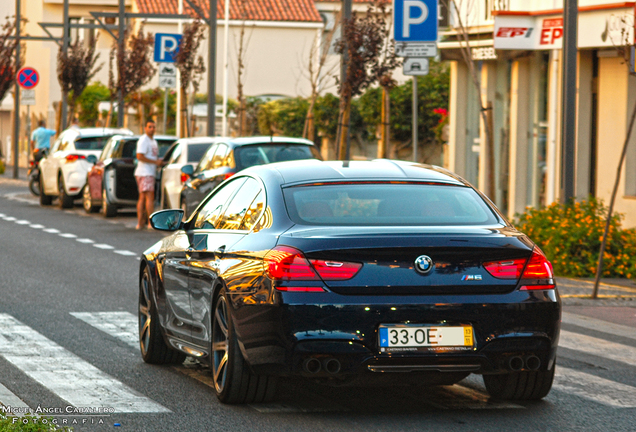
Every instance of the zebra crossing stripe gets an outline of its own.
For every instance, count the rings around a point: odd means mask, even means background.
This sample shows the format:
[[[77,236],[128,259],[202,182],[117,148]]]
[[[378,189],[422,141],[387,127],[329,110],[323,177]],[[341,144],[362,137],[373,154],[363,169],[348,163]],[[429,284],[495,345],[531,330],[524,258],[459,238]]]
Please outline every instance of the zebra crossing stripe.
[[[636,408],[636,387],[631,386],[605,379],[600,377],[557,365],[555,379],[553,385],[554,390],[566,392],[572,394],[606,405],[619,408]]]
[[[11,413],[21,417],[23,416],[25,412],[30,412],[30,407],[7,388],[4,385],[0,384],[0,405],[2,405],[6,408],[11,408]],[[3,409],[0,413],[4,413]]]
[[[118,413],[144,412],[149,413],[166,413],[170,410],[140,394],[54,342],[7,314],[0,314],[0,355],[30,377],[75,407],[112,408]]]
[[[622,344],[608,341],[602,339],[562,330],[560,334],[559,343],[559,347],[565,348],[583,353],[605,358],[626,364],[632,366],[636,366],[636,348]]]
[[[636,334],[633,328],[626,326],[605,321],[598,319],[580,315],[564,312],[562,315],[562,323],[571,324],[585,328],[631,339],[636,340]]]
[[[128,312],[70,312],[71,315],[104,332],[116,338],[121,340],[131,346],[137,348],[139,347],[138,324],[138,317]]]

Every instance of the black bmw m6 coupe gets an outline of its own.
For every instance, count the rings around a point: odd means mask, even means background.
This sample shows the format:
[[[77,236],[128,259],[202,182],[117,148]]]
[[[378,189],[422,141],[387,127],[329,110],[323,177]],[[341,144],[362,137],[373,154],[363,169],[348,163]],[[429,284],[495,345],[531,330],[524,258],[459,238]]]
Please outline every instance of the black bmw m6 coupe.
[[[140,263],[139,320],[141,353],[145,362],[157,364],[178,363],[190,356],[210,365],[218,398],[225,403],[263,402],[275,398],[277,379],[282,376],[306,377],[335,384],[407,381],[424,385],[456,383],[472,373],[481,374],[492,398],[508,400],[535,400],[545,397],[552,387],[560,325],[561,305],[551,266],[537,245],[511,225],[490,201],[457,175],[438,167],[391,160],[326,162],[307,160],[253,167],[236,174],[213,190],[185,222],[182,210],[163,210],[151,217],[153,228],[173,232],[144,252]]]

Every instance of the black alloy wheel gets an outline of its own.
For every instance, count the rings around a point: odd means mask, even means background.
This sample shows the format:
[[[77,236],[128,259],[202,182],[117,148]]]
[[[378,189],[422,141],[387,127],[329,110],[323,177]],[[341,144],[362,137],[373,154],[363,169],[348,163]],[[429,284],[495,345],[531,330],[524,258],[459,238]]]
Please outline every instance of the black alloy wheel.
[[[140,348],[143,360],[147,363],[152,364],[181,364],[185,359],[186,355],[178,351],[171,349],[165,342],[161,334],[158,316],[151,294],[151,286],[149,269],[146,267],[143,272],[140,282],[139,293],[139,336]]]
[[[82,197],[82,201],[83,207],[86,213],[95,213],[98,209],[98,207],[93,204],[90,191],[90,188],[87,181],[83,189]]]
[[[231,404],[258,403],[271,401],[275,396],[278,379],[274,376],[258,375],[251,372],[241,354],[234,328],[224,287],[216,299],[212,325],[211,362],[212,376],[215,386],[215,391],[218,398],[222,403]]]
[[[65,209],[73,207],[73,198],[67,194],[63,177],[60,173],[58,180],[58,197],[60,208]]]
[[[31,193],[35,196],[39,196],[40,192],[40,184],[39,179],[36,179],[35,176],[30,176],[29,182],[28,186]]]

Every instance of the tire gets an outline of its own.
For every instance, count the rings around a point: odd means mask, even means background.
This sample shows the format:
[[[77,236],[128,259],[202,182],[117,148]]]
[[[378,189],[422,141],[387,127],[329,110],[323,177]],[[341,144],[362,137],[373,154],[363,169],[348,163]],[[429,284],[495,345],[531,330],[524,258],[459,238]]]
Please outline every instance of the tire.
[[[59,190],[58,196],[59,204],[60,208],[65,209],[73,207],[73,198],[66,193],[64,181],[62,176],[60,175],[58,179],[58,192]]]
[[[93,213],[97,212],[98,208],[98,207],[93,204],[92,199],[90,192],[90,188],[87,182],[83,189],[82,197],[82,201],[83,207],[86,213]]]
[[[35,196],[39,196],[40,192],[40,188],[39,181],[33,177],[31,177],[29,181],[29,189],[31,193]]]
[[[488,392],[493,399],[504,400],[515,400],[520,401],[524,400],[529,401],[542,399],[550,392],[552,385],[556,367],[555,365],[551,370],[545,371],[529,371],[515,372],[498,375],[483,375],[484,383]]]
[[[44,191],[44,186],[42,180],[42,174],[40,171],[40,180],[39,184],[40,192],[39,196],[40,198],[40,204],[43,206],[50,206],[52,203],[53,197],[45,194]]]
[[[251,372],[246,364],[241,352],[235,332],[231,315],[229,311],[229,304],[223,288],[214,302],[214,314],[212,318],[211,369],[217,397],[222,403],[229,404],[261,403],[271,401],[275,396],[278,378],[273,376],[257,375]]]
[[[115,217],[117,214],[117,207],[113,204],[110,203],[108,199],[106,190],[102,188],[102,201],[101,210],[104,217],[109,218]]]
[[[139,338],[141,354],[144,362],[151,364],[180,364],[185,360],[186,355],[178,351],[171,349],[165,342],[161,333],[160,324],[155,304],[152,299],[151,290],[151,280],[148,268],[146,267],[143,272],[139,288]]]

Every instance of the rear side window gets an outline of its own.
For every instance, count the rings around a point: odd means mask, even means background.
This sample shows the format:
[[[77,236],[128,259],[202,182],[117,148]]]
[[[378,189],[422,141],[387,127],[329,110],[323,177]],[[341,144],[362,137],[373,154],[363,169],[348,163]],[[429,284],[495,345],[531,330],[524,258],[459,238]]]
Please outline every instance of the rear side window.
[[[200,161],[203,155],[209,147],[210,147],[211,143],[204,143],[200,144],[192,144],[188,145],[188,158],[187,162],[191,163],[195,163]]]
[[[461,186],[408,183],[347,183],[326,185],[307,185],[285,188],[283,191],[289,216],[296,223],[306,225],[384,226],[399,225],[424,226],[447,225],[489,225],[501,223],[494,212],[473,189]]]
[[[135,158],[136,156],[136,150],[137,142],[138,140],[134,139],[136,140],[127,140],[125,141],[121,144],[122,148],[121,157],[124,158]]]
[[[236,162],[239,170],[253,166],[271,163],[278,162],[319,158],[319,155],[312,146],[296,144],[279,144],[273,145],[269,144],[267,145],[252,145],[237,147],[235,151]]]
[[[102,137],[81,138],[75,141],[75,149],[80,150],[102,150],[107,142],[110,138],[110,136],[106,136]]]

